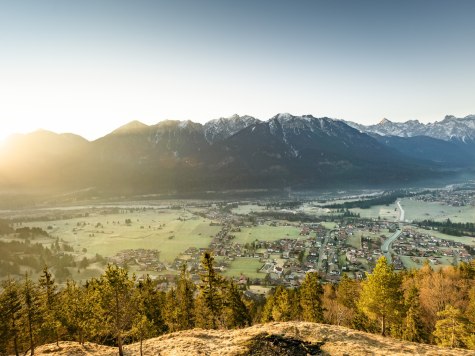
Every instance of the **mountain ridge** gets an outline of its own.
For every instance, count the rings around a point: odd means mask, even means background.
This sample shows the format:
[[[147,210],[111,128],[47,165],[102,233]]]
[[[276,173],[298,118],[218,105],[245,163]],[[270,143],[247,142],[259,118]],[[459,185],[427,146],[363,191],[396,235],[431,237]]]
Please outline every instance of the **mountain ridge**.
[[[94,141],[88,141],[79,137],[50,133],[23,135],[21,139],[11,140],[0,156],[10,155],[10,159],[0,161],[0,186],[33,186],[39,188],[63,188],[76,190],[91,187],[127,194],[146,193],[160,191],[204,191],[208,190],[298,187],[314,187],[325,188],[340,185],[367,185],[400,183],[438,175],[439,163],[431,159],[431,155],[411,155],[412,150],[400,151],[397,147],[350,126],[342,121],[325,117],[317,118],[311,115],[296,116],[281,112],[264,122],[251,116],[234,116],[211,121],[203,125],[192,121],[166,120],[153,125],[146,125],[138,121],[133,121]],[[47,136],[37,148],[28,140],[38,136]]]

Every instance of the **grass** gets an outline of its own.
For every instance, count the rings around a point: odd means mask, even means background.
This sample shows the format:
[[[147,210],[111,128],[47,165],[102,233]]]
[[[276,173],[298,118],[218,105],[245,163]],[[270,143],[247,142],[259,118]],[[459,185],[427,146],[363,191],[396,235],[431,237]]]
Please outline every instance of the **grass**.
[[[255,278],[264,278],[266,274],[262,273],[258,273],[257,270],[261,268],[263,264],[262,262],[259,262],[259,259],[247,257],[243,257],[241,258],[237,258],[233,261],[231,261],[230,267],[223,273],[225,276],[232,277],[238,277],[242,274],[248,277]]]
[[[232,209],[232,213],[234,214],[243,215],[247,215],[253,212],[262,212],[266,211],[266,207],[255,204],[243,204],[245,205],[240,205],[236,208]]]
[[[410,221],[430,219],[436,221],[443,221],[449,219],[453,222],[471,222],[475,221],[475,210],[472,206],[456,207],[451,206],[438,202],[426,202],[407,198],[401,200],[401,205],[405,211],[405,218]]]
[[[356,208],[350,209],[353,213],[359,214],[363,218],[377,219],[379,217],[384,220],[395,221],[398,219],[399,214],[396,203],[392,204],[386,205],[380,205],[372,206],[371,208],[367,209]]]
[[[469,245],[475,246],[475,238],[462,236],[462,237],[447,235],[435,230],[427,230],[420,228],[415,228],[415,230],[419,232],[424,234],[428,234],[436,238],[444,239],[445,240],[463,243]]]
[[[321,222],[321,225],[325,227],[327,229],[332,230],[336,228],[338,224],[334,222],[328,222],[324,221],[326,222]]]
[[[249,228],[245,227],[241,229],[241,232],[237,232],[233,233],[235,236],[234,242],[242,244],[250,243],[256,240],[265,241],[276,241],[285,238],[299,238],[300,229],[296,227],[292,226],[272,226],[265,224],[267,225],[260,225],[253,227]]]
[[[353,234],[348,236],[347,241],[346,241],[348,245],[352,246],[359,249],[362,247],[361,244],[361,239],[362,235],[366,235],[359,231],[355,231]]]
[[[411,256],[400,256],[400,258],[405,268],[410,269],[419,269],[422,265],[425,259],[425,258],[416,257],[416,259],[419,259],[419,263],[415,262],[412,258],[415,258]]]
[[[142,248],[149,249],[156,249],[160,251],[160,260],[170,262],[182,252],[191,247],[203,248],[209,246],[210,238],[220,231],[220,226],[210,226],[210,220],[199,218],[187,212],[168,210],[148,210],[131,213],[106,215],[91,215],[87,217],[65,220],[60,220],[44,222],[32,222],[27,225],[36,226],[46,229],[48,225],[53,227],[49,232],[53,236],[65,241],[79,251],[87,248],[87,256],[91,257],[97,253],[106,257],[112,256],[121,250]],[[131,219],[131,226],[125,225],[125,219]],[[103,226],[95,227],[99,223]]]

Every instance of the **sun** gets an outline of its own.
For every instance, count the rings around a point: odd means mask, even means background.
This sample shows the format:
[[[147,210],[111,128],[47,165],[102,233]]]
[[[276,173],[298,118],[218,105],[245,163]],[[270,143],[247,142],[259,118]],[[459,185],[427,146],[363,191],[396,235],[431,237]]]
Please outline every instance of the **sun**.
[[[34,128],[27,127],[30,125],[25,125],[21,123],[16,123],[2,122],[4,123],[0,123],[0,147],[5,145],[8,140],[12,135],[17,134],[22,134],[34,131],[36,129]]]

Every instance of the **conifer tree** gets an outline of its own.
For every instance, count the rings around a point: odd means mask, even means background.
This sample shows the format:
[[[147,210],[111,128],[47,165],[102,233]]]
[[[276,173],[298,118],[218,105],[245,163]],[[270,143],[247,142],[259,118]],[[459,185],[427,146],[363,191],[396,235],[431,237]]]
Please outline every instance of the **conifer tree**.
[[[117,343],[119,355],[123,356],[123,339],[126,334],[131,328],[135,310],[130,306],[133,299],[134,282],[130,279],[126,270],[115,265],[109,264],[101,277],[99,282],[100,302],[102,313],[101,321],[105,327],[105,331],[110,332],[114,337]]]
[[[236,285],[233,281],[228,281],[225,293],[225,323],[228,328],[240,328],[244,327],[249,326],[251,322],[251,318],[248,310],[241,297],[241,294]]]
[[[179,316],[180,310],[179,310],[177,297],[176,288],[172,287],[167,291],[165,299],[164,317],[169,331],[171,332],[180,331],[180,323]]]
[[[381,327],[381,335],[385,335],[388,322],[395,319],[400,316],[402,300],[402,294],[400,289],[401,285],[401,278],[393,271],[393,266],[388,264],[386,259],[383,255],[378,261],[372,274],[367,274],[367,279],[362,284],[362,289],[358,302],[358,306],[370,319],[379,319]]]
[[[61,324],[58,319],[58,315],[57,311],[58,307],[58,291],[54,279],[46,266],[45,266],[39,280],[39,287],[41,295],[41,306],[43,317],[41,328],[41,332],[43,337],[43,342],[48,342],[55,339],[57,345],[59,345],[59,331]]]
[[[274,320],[272,315],[272,311],[274,307],[274,301],[275,289],[273,293],[268,295],[266,299],[266,301],[264,305],[261,318],[261,322],[266,323]]]
[[[31,279],[27,273],[25,279],[22,286],[23,306],[23,313],[25,320],[25,325],[27,329],[29,344],[30,355],[34,355],[36,343],[36,338],[39,331],[39,327],[42,321],[41,308],[40,294],[37,286]]]
[[[322,323],[324,319],[323,314],[322,299],[323,293],[323,289],[319,281],[318,273],[314,272],[307,273],[303,282],[300,288],[300,305],[302,309],[302,316],[304,321],[315,322]]]
[[[21,316],[22,304],[19,285],[15,280],[9,278],[2,283],[2,292],[0,298],[0,304],[1,308],[0,310],[3,323],[2,343],[4,343],[4,348],[7,349],[9,342],[13,342],[13,350],[16,356],[19,356],[19,339]]]
[[[358,300],[360,292],[359,284],[356,280],[350,279],[345,272],[340,280],[336,290],[336,301],[338,308],[337,315],[338,313],[338,325],[342,325],[358,329],[362,328],[361,322],[364,320],[360,318],[362,316],[357,309],[356,301]]]
[[[467,319],[464,317],[459,309],[455,308],[451,305],[447,305],[445,309],[437,314],[440,319],[436,323],[436,327],[434,333],[435,338],[438,345],[448,347],[464,347],[467,337],[469,337],[468,328],[469,324]]]
[[[188,272],[186,264],[182,266],[181,272],[179,278],[177,282],[176,293],[176,297],[178,312],[178,330],[184,330],[193,328],[195,325],[195,306],[194,295],[196,290],[196,286],[192,281]]]
[[[94,287],[95,281],[90,281],[86,286],[82,286],[73,281],[68,281],[65,288],[61,293],[60,298],[60,309],[59,313],[62,324],[65,326],[69,334],[77,340],[82,346],[87,338],[92,339],[99,327],[100,322],[99,317],[100,316],[98,291]]]
[[[140,347],[140,355],[143,356],[143,340],[147,338],[155,336],[155,327],[153,320],[149,319],[150,314],[147,305],[153,297],[151,294],[155,290],[148,287],[152,284],[141,282],[138,288],[135,289],[132,304],[135,311],[132,323],[132,328],[129,334],[139,339]],[[146,279],[151,281],[148,275]]]
[[[409,292],[405,302],[406,311],[406,315],[403,322],[403,330],[402,339],[413,342],[424,342],[424,335],[423,324],[420,316],[421,312],[419,300],[419,293],[416,287],[413,287]]]
[[[136,289],[135,298],[138,300],[140,307],[137,311],[145,316],[147,320],[151,323],[151,328],[149,334],[153,336],[157,336],[162,334],[167,331],[167,329],[164,318],[163,313],[165,302],[163,293],[157,290],[156,285],[148,274],[145,279],[139,282]]]
[[[299,304],[299,299],[297,291],[287,289],[281,286],[278,286],[275,291],[273,298],[272,319],[276,321],[285,321],[298,320],[300,315]]]
[[[197,312],[199,319],[199,326],[206,328],[217,329],[221,323],[221,313],[223,305],[223,298],[222,291],[224,280],[214,269],[214,259],[210,252],[205,252],[202,258],[201,262],[204,272],[200,274],[201,282],[199,286],[200,291],[197,302]]]

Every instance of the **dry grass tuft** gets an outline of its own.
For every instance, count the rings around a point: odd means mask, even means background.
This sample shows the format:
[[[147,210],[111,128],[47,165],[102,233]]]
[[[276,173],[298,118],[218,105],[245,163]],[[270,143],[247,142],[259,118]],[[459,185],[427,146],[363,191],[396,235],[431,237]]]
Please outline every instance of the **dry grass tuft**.
[[[207,330],[197,329],[173,333],[144,341],[143,346],[144,355],[178,356],[195,355],[226,355],[230,356],[257,355],[277,355],[288,347],[298,351],[301,345],[314,353],[319,347],[322,355],[421,355],[475,355],[473,351],[457,349],[447,349],[429,345],[406,342],[333,325],[319,324],[304,322],[288,322],[278,323],[271,323],[255,325],[246,329],[230,330]],[[83,346],[73,342],[61,342],[59,348],[52,344],[43,346],[37,349],[37,355],[95,355],[102,356],[117,355],[117,349],[89,343]],[[139,355],[139,343],[124,346],[126,356]],[[288,355],[301,355],[298,353],[288,353]]]

